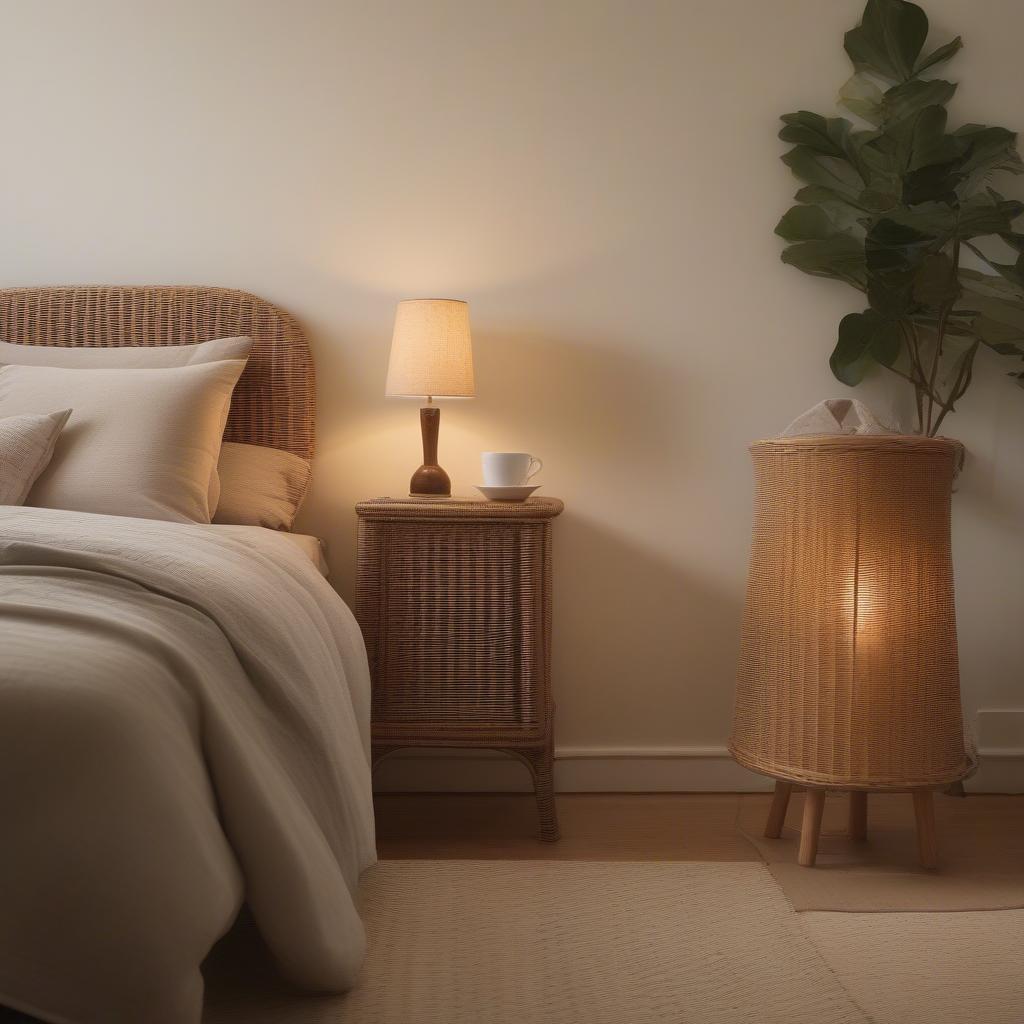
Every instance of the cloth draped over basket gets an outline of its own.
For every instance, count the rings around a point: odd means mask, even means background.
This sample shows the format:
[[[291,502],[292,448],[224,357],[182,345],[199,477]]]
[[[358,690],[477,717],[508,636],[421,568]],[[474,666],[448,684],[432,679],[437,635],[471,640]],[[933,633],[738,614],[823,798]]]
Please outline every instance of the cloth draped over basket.
[[[738,762],[756,771],[798,783],[856,789],[902,789],[944,785],[969,775],[975,765],[964,739],[959,680],[950,537],[951,490],[963,450],[958,441],[888,433],[858,402],[837,410],[824,403],[793,422],[786,435],[752,445],[756,482],[753,540],[730,751]],[[801,427],[820,432],[831,416],[832,431],[799,434]]]

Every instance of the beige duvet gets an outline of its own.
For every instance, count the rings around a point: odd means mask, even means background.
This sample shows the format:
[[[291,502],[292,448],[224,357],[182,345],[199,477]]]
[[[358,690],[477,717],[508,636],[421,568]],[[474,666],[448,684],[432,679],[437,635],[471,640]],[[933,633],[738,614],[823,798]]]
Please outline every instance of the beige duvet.
[[[198,1024],[202,1010],[201,961],[246,900],[283,973],[305,989],[337,991],[350,986],[361,963],[365,938],[353,899],[360,872],[375,860],[368,760],[369,688],[364,648],[352,616],[302,552],[268,530],[217,528],[7,506],[0,508],[0,1002],[55,1022],[78,1024]]]

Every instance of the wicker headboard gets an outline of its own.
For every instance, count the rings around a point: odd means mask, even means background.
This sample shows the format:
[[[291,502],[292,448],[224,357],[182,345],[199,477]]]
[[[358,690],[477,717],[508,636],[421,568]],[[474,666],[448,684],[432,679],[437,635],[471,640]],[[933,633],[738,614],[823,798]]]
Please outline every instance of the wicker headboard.
[[[131,345],[153,346],[195,343],[223,337],[249,335],[255,344],[246,368],[234,392],[224,439],[283,449],[309,460],[314,451],[315,379],[309,347],[296,321],[288,314],[252,294],[218,287],[60,287],[0,289],[0,341],[51,346],[104,347]]]

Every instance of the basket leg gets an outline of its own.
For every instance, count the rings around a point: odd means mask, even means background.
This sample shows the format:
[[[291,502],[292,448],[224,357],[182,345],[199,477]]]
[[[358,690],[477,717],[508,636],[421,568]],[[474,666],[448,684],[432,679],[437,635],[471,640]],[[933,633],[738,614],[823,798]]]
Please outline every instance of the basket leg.
[[[918,847],[920,864],[923,868],[932,869],[937,866],[937,841],[933,794],[931,789],[914,789],[912,793],[916,820]]]
[[[780,780],[776,780],[773,798],[768,816],[764,834],[768,838],[779,838],[781,834],[785,821],[790,798],[793,788],[793,784]]]
[[[865,841],[867,837],[867,791],[851,791],[850,796],[848,826],[849,835],[852,840],[859,841]]]
[[[825,789],[807,789],[805,793],[800,842],[798,854],[798,862],[801,866],[813,867],[816,859],[825,798]]]

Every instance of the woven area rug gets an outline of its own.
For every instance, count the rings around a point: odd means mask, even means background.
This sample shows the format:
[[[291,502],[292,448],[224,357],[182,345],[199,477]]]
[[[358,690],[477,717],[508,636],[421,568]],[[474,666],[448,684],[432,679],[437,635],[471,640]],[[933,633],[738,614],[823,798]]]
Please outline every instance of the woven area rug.
[[[800,923],[855,1001],[879,1024],[1022,1024],[1024,1013],[1024,911],[894,914],[800,913]]]
[[[939,796],[939,869],[927,872],[918,865],[915,828],[909,813],[900,820],[891,816],[891,801],[910,801],[908,796],[871,797],[890,802],[889,812],[870,817],[867,842],[852,842],[846,837],[847,796],[828,794],[817,863],[812,870],[796,865],[802,794],[793,794],[784,832],[778,840],[763,838],[767,807],[763,798],[740,798],[738,829],[756,848],[796,911],[884,912],[939,912],[997,910],[1024,908],[1024,805],[1008,802],[1005,816],[967,822],[943,821],[941,801],[952,799]],[[978,828],[998,830],[998,841],[979,842]],[[954,809],[964,805],[954,799]]]
[[[674,863],[393,861],[380,864],[365,877],[364,909],[371,946],[359,987],[346,997],[301,998],[279,989],[255,951],[234,938],[219,949],[208,971],[207,1024],[611,1024],[739,1024],[864,1024],[870,1020],[856,1005],[810,940],[765,867],[754,863]]]

